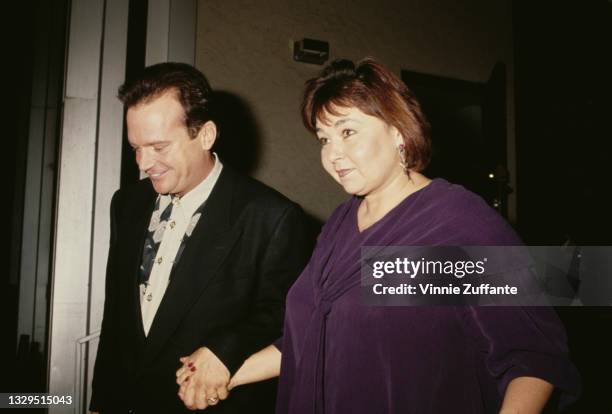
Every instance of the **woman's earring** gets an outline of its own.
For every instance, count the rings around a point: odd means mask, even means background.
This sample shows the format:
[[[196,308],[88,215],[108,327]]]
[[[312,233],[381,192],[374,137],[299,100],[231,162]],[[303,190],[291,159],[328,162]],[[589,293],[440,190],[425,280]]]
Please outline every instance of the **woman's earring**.
[[[400,158],[400,164],[403,170],[407,173],[408,173],[408,166],[406,160],[406,149],[404,144],[403,143],[398,146],[398,150]]]

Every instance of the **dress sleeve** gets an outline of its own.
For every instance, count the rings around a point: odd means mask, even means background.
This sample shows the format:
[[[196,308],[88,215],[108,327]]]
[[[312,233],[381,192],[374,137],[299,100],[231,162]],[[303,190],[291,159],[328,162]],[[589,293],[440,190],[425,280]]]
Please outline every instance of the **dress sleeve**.
[[[280,337],[271,344],[274,345],[282,354],[282,349],[283,337]]]
[[[554,385],[559,392],[559,406],[564,407],[576,400],[580,393],[580,375],[568,358],[568,351],[565,330],[554,310],[548,307],[465,307],[464,321],[484,355],[485,369],[495,379],[500,397],[504,396],[508,385],[513,379],[523,376],[537,377]]]

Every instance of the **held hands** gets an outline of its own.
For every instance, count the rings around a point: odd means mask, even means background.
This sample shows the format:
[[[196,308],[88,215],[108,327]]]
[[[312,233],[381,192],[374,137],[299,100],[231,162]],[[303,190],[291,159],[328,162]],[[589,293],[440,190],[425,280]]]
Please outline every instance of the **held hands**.
[[[266,380],[278,376],[280,372],[281,358],[281,353],[275,345],[270,345],[247,358],[231,379],[229,371],[213,352],[204,347],[197,350],[191,355],[180,359],[183,365],[176,373],[177,382],[180,386],[179,396],[189,409],[203,409],[210,405],[216,405],[219,401],[227,398],[229,391],[238,386]]]
[[[211,350],[205,347],[198,349],[188,357],[184,357],[179,360],[184,364],[176,373],[177,378],[177,382],[180,386],[178,395],[184,403],[186,407],[192,410],[199,409],[204,409],[209,406],[216,405],[221,400],[225,400],[228,395],[230,387],[230,372]]]

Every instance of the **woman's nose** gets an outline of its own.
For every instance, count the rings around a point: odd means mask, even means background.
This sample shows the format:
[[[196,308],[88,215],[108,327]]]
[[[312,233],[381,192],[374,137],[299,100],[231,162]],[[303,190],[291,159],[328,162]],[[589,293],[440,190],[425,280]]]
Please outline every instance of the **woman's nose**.
[[[343,158],[344,154],[344,149],[343,149],[341,144],[331,142],[327,144],[328,146],[328,157],[329,161],[333,163],[334,162]]]

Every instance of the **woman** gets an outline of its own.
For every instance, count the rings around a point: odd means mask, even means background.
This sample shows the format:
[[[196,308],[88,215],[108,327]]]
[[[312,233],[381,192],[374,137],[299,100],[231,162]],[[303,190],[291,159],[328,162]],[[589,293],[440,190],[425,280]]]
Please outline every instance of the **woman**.
[[[551,309],[452,307],[373,307],[362,304],[360,285],[360,251],[362,246],[413,245],[512,245],[522,244],[511,228],[479,196],[439,178],[432,180],[421,174],[429,159],[428,125],[412,92],[392,73],[370,58],[356,64],[345,60],[332,62],[319,77],[307,82],[301,111],[306,128],[318,136],[323,168],[353,197],[338,207],[323,228],[311,260],[288,294],[284,338],[249,358],[233,377],[228,388],[278,375],[280,367],[277,413],[288,413],[540,413],[555,387],[561,391],[562,402],[578,393],[578,375],[568,359],[564,331]],[[197,358],[187,357],[177,375],[183,393],[189,364],[197,364]]]

